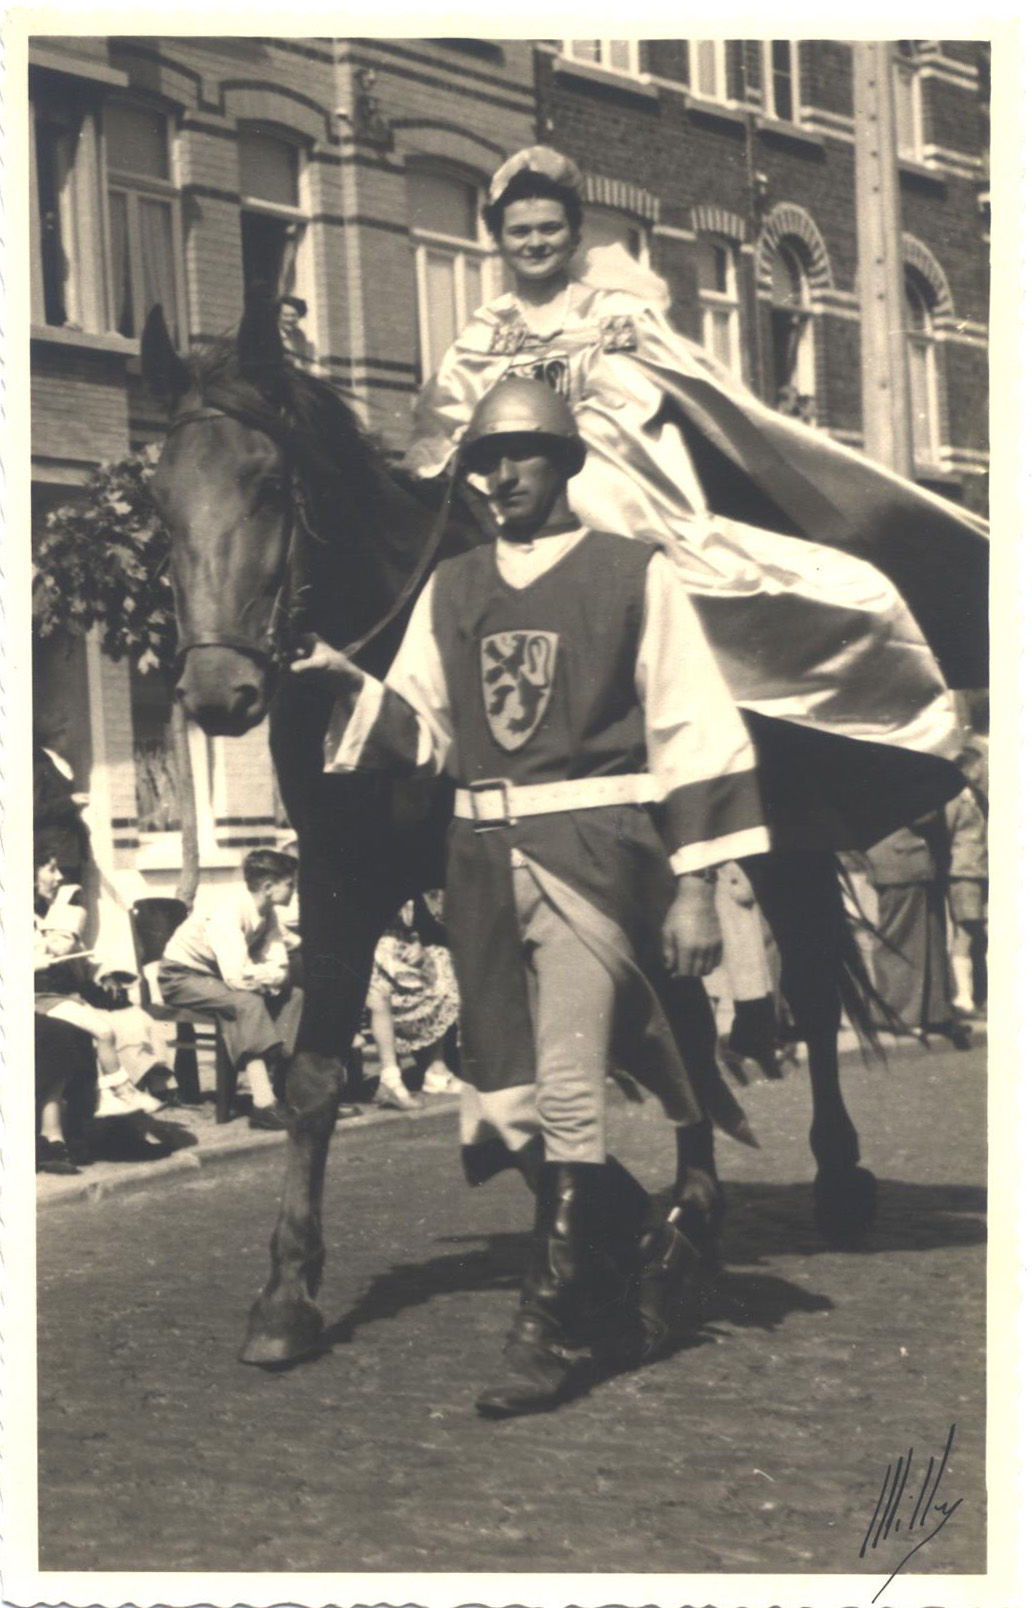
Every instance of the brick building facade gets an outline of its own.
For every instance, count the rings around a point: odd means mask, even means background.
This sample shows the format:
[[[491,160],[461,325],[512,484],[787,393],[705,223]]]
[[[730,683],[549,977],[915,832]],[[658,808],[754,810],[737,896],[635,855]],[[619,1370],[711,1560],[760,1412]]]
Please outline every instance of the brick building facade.
[[[851,46],[842,42],[583,41],[87,38],[38,37],[30,43],[33,519],[72,496],[91,468],[159,435],[163,419],[139,380],[139,336],[149,304],[161,299],[179,348],[236,326],[248,280],[271,280],[308,306],[301,328],[313,370],[347,387],[363,420],[397,451],[407,443],[412,395],[468,314],[504,283],[478,212],[491,171],[515,148],[541,138],[570,153],[585,170],[590,239],[620,239],[668,281],[675,321],[729,363],[761,395],[860,445],[860,332],[853,169]],[[951,495],[971,497],[987,466],[987,272],[983,53],[974,43],[904,42],[897,54],[901,192],[916,474]],[[142,892],[171,889],[180,850],[168,785],[165,694],[155,681],[105,660],[92,640],[49,644],[36,658],[36,710],[45,731],[59,730],[88,805],[108,939],[125,943],[121,908]],[[233,742],[192,733],[204,892],[234,874],[244,847],[286,837],[261,729]]]

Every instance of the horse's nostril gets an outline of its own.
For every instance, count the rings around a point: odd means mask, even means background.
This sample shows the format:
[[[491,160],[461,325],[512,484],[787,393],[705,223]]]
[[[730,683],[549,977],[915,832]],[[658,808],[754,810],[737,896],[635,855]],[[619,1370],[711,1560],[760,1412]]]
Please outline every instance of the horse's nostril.
[[[262,699],[261,688],[253,683],[238,684],[234,691],[236,706],[242,714],[250,714],[260,707]]]

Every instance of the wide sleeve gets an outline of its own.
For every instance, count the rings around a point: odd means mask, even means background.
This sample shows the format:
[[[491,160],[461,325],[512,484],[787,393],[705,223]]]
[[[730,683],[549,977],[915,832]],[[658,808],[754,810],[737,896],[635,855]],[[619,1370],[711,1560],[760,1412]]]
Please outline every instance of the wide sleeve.
[[[324,745],[324,770],[334,773],[364,770],[388,771],[398,774],[440,775],[452,754],[453,729],[444,670],[433,628],[433,576],[416,603],[400,648],[384,682],[365,674],[357,700],[350,695],[337,701],[332,712]]]
[[[645,613],[636,666],[637,687],[644,708],[648,763],[661,802],[660,823],[674,872],[680,874],[767,851],[771,845],[762,812],[752,743],[692,607],[666,557],[657,553],[649,563],[646,579]]]

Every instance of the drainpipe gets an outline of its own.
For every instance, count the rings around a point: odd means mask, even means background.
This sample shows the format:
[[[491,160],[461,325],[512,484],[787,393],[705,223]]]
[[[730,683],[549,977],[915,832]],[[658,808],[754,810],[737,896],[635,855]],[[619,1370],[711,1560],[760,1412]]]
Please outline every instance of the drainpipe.
[[[755,138],[757,118],[753,111],[747,111],[745,117],[745,149],[750,235],[753,246],[752,303],[752,316],[755,333],[755,380],[756,394],[761,400],[768,401],[767,370],[767,333],[761,321],[761,305],[758,293],[759,259],[759,244],[764,220],[769,181],[767,174],[757,170],[755,160]]]

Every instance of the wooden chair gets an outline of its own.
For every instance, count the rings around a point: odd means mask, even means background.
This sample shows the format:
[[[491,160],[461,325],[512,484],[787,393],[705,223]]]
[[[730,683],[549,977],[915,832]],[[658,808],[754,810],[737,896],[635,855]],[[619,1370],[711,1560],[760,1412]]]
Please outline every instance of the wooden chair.
[[[236,1084],[236,1071],[227,1052],[218,1018],[202,1010],[170,1006],[155,998],[145,967],[161,959],[167,941],[187,916],[189,910],[183,901],[168,897],[149,897],[136,900],[129,913],[139,979],[141,1005],[154,1020],[176,1023],[174,1071],[181,1096],[187,1103],[199,1103],[201,1097],[197,1058],[198,1037],[213,1041],[216,1078],[216,1123],[229,1122]]]

